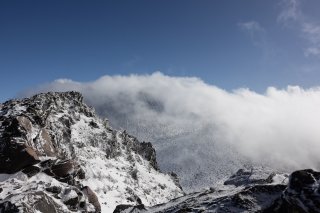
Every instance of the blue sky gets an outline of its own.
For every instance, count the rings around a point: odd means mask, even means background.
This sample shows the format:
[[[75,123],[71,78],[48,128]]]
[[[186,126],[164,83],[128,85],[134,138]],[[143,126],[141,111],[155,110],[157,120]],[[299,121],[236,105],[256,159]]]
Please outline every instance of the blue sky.
[[[319,85],[320,73],[320,12],[320,0],[285,0],[281,1],[241,0],[237,1],[231,0],[137,0],[133,1],[117,0],[113,1],[65,0],[46,1],[34,0],[25,1],[3,0],[0,3],[0,70],[1,74],[0,101],[13,97],[22,90],[60,78],[67,78],[83,82],[92,81],[104,75],[148,74],[158,71],[171,76],[196,76],[208,83],[229,90],[245,87],[263,93],[267,87],[272,86],[280,88],[290,85],[298,85],[304,87],[311,87]]]

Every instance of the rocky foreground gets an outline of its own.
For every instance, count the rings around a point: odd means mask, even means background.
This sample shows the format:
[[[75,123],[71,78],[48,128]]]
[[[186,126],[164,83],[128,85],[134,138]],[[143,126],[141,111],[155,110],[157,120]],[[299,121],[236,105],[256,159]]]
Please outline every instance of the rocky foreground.
[[[82,212],[112,212],[118,204],[124,204],[153,206],[183,195],[183,192],[174,174],[164,174],[160,172],[157,166],[155,151],[150,143],[140,142],[134,137],[123,131],[118,131],[111,128],[106,120],[102,120],[96,116],[94,110],[84,104],[81,94],[74,92],[50,93],[36,95],[27,99],[9,101],[0,105],[0,212]]]
[[[179,184],[177,176],[173,174],[164,174],[159,171],[157,164],[155,151],[150,143],[140,142],[134,137],[123,131],[118,131],[110,127],[107,120],[102,120],[96,116],[94,110],[83,103],[82,96],[78,92],[55,93],[38,94],[28,99],[13,100],[0,104],[0,212],[54,213],[71,212],[101,212],[105,213],[114,212],[173,212],[256,212],[297,213],[320,212],[320,173],[312,170],[305,170],[295,171],[291,175],[274,173],[272,170],[264,168],[247,168],[241,169],[228,179],[213,184],[211,188],[198,192],[185,195]]]

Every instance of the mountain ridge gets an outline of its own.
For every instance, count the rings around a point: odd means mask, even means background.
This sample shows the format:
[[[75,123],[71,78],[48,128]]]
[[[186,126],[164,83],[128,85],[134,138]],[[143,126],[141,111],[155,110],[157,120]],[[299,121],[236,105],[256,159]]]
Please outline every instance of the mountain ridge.
[[[320,184],[320,173],[311,169],[299,170],[294,172],[289,175],[285,174],[277,174],[266,168],[261,168],[240,169],[228,179],[218,183],[208,189],[198,192],[191,193],[181,197],[172,200],[166,203],[156,205],[152,207],[148,207],[140,204],[136,206],[124,205],[120,205],[115,209],[114,213],[175,213],[188,212],[199,213],[204,212],[213,213],[237,213],[241,212],[272,213],[316,213],[320,212]]]
[[[0,105],[0,174],[1,180],[0,187],[2,191],[0,195],[2,209],[10,208],[25,212],[34,212],[38,209],[52,209],[57,212],[67,212],[71,211],[86,212],[110,212],[120,203],[153,205],[164,202],[184,194],[175,175],[164,174],[159,171],[156,160],[156,153],[150,142],[140,142],[134,137],[123,131],[119,131],[111,128],[106,120],[102,120],[95,115],[94,109],[84,104],[82,95],[77,92],[64,92],[60,93],[50,92],[40,94],[20,100],[10,100]],[[45,197],[48,202],[43,203],[38,197]],[[35,201],[25,206],[25,199]]]

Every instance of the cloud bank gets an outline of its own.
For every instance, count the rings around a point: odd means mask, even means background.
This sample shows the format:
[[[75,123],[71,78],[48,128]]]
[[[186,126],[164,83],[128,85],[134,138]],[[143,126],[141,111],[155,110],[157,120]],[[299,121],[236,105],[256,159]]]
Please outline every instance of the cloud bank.
[[[169,77],[158,72],[151,75],[105,76],[95,81],[83,83],[65,79],[61,79],[29,91],[25,96],[38,92],[78,90],[83,94],[87,103],[94,106],[99,115],[108,117],[113,126],[126,129],[140,139],[154,142],[157,151],[160,167],[166,171],[175,170],[182,178],[182,184],[187,190],[191,190],[211,185],[213,181],[238,169],[241,165],[249,163],[268,165],[278,169],[319,168],[320,156],[320,88],[303,89],[299,87],[290,86],[285,89],[268,88],[263,95],[244,88],[229,92],[215,86],[207,84],[198,78],[184,77]]]

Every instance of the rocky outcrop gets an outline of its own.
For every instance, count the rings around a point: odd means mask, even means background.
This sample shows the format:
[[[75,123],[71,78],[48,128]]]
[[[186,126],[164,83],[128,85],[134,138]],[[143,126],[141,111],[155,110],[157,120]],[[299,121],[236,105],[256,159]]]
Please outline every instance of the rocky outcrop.
[[[140,142],[134,137],[123,131],[118,131],[111,128],[106,120],[102,120],[96,116],[94,110],[83,103],[82,95],[77,92],[71,92],[59,93],[51,92],[36,95],[30,98],[8,101],[0,105],[0,175],[1,179],[0,188],[4,191],[0,192],[0,210],[7,212],[21,210],[25,212],[66,212],[70,211],[91,212],[111,212],[118,203],[137,204],[143,203],[148,206],[165,202],[183,194],[177,182],[168,174],[162,174],[158,169],[155,150],[149,142]],[[132,191],[138,192],[134,195],[140,199],[132,199]],[[45,201],[36,199],[41,196]]]
[[[89,188],[91,187],[85,186],[82,188],[82,192],[88,197],[89,204],[90,203],[94,206],[97,211],[101,211],[101,206],[98,199],[97,195]]]
[[[280,213],[284,213],[295,212],[299,213],[320,212],[320,183],[319,185],[320,177],[320,172],[317,172],[310,169],[302,170],[293,172],[290,176],[288,186],[280,198],[275,201],[274,204],[265,211],[267,213],[271,212]]]
[[[170,212],[174,213],[183,212],[215,212],[220,213],[229,212],[233,213],[242,212],[284,213],[315,213],[320,212],[320,198],[319,191],[320,173],[310,169],[295,171],[289,177],[285,174],[277,174],[269,169],[256,168],[246,169],[239,170],[221,185],[217,185],[207,190],[201,192],[189,194],[166,203],[149,208],[142,205],[133,206],[129,205],[118,205],[114,212],[136,212],[134,213],[151,212],[157,213],[164,212]]]
[[[0,212],[3,213],[1,212],[6,213],[18,213],[19,211],[19,210],[16,205],[15,205],[9,201],[5,201],[5,202],[0,203]]]
[[[6,104],[2,109],[2,113],[0,115],[1,128],[0,129],[0,173],[8,173],[10,174],[19,171],[25,167],[35,164],[39,162],[39,157],[36,150],[31,146],[27,145],[29,144],[25,133],[29,130],[31,130],[31,124],[29,120],[21,116],[7,116],[9,108],[6,108]]]
[[[243,168],[238,170],[235,174],[230,177],[225,181],[224,180],[224,185],[242,186],[246,185],[257,184],[269,184],[273,182],[273,179],[276,175],[276,173],[271,170],[267,168],[251,167],[247,168]]]

